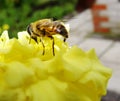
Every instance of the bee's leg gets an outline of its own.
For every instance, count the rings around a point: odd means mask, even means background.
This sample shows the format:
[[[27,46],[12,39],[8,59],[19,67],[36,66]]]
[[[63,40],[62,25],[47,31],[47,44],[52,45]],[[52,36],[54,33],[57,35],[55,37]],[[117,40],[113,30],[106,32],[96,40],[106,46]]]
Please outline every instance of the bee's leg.
[[[52,46],[53,50],[53,56],[55,56],[55,51],[54,47],[55,41],[54,43],[54,39],[53,37],[53,42]]]
[[[53,43],[52,44],[53,52],[53,56],[55,56],[54,43],[55,45],[54,38],[55,37],[52,37]]]
[[[38,43],[37,38],[38,37],[33,37],[32,40],[33,38],[35,42]]]
[[[29,43],[30,45],[31,42],[31,38],[30,36]]]
[[[53,41],[52,43],[53,55],[54,57],[55,55],[54,44],[55,44],[54,39],[54,37],[50,36],[49,36]]]
[[[66,39],[65,37],[63,41],[64,41],[65,43]]]
[[[38,37],[35,37],[31,36],[29,41],[29,45],[30,43],[32,38],[36,43],[38,43],[37,38]]]
[[[44,56],[45,52],[45,46],[43,42],[42,37],[40,37],[40,42],[42,43],[43,49],[43,53],[42,53]]]

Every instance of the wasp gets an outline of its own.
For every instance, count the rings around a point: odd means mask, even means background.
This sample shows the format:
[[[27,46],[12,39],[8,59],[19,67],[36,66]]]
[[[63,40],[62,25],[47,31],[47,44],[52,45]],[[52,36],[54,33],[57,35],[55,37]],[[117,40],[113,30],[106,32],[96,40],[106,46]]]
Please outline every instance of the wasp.
[[[52,19],[43,19],[39,20],[29,24],[27,28],[27,32],[29,33],[30,37],[31,38],[37,42],[38,43],[37,37],[40,37],[40,42],[42,43],[43,49],[43,56],[45,53],[45,46],[42,39],[44,37],[48,37],[54,41],[52,43],[53,55],[55,55],[54,47],[54,43],[55,44],[53,35],[60,34],[62,37],[63,35],[64,41],[63,39],[64,43],[68,37],[68,31],[65,26],[65,25],[62,21],[56,20],[55,21]]]

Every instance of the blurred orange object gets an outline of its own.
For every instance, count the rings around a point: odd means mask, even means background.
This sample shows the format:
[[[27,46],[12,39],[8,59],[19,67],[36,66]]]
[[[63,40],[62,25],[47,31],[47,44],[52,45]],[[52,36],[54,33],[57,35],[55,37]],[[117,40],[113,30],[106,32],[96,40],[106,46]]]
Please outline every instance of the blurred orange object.
[[[93,21],[96,22],[108,22],[110,20],[108,19],[110,18],[106,17],[95,16],[94,18],[93,16]]]
[[[106,10],[107,8],[108,7],[104,4],[96,4],[92,6],[92,10]]]
[[[93,19],[94,29],[95,32],[106,33],[107,33],[111,30],[108,28],[101,27],[101,23],[108,22],[109,22],[109,20],[108,16],[100,16],[100,12],[106,10],[107,10],[107,6],[104,4],[95,4],[91,7]]]

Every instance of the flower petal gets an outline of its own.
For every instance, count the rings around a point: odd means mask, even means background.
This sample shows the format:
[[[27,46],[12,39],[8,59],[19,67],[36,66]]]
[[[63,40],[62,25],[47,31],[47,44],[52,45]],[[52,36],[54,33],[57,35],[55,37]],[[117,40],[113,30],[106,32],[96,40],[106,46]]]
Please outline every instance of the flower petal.
[[[13,39],[9,39],[7,32],[4,32],[0,38],[1,39],[0,44],[0,97],[0,101],[100,101],[101,97],[106,94],[106,89],[108,81],[112,74],[111,69],[108,68],[102,65],[99,60],[94,50],[93,49],[86,52],[76,46],[69,47],[67,43],[63,42],[64,41],[60,38],[62,37],[58,35],[53,36],[55,45],[54,46],[55,56],[53,56],[53,49],[52,44],[53,40],[52,40],[48,37],[41,38],[45,46],[45,53],[43,56],[43,50],[44,50],[43,46],[38,37],[38,43],[36,43],[32,38],[30,42],[30,37],[28,33],[25,31],[18,33],[18,39],[14,38]]]

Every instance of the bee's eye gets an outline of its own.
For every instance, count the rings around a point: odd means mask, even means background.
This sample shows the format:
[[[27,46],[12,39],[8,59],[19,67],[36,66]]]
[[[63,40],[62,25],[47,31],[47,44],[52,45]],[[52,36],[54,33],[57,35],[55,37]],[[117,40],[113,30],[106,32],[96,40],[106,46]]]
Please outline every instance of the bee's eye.
[[[67,38],[68,38],[68,33],[65,27],[63,26],[61,26],[59,31],[61,31],[59,33],[63,36]]]

